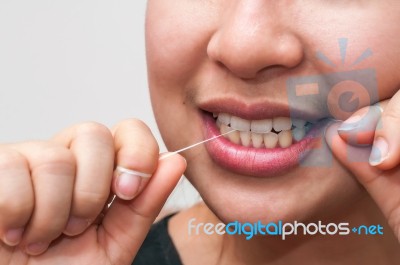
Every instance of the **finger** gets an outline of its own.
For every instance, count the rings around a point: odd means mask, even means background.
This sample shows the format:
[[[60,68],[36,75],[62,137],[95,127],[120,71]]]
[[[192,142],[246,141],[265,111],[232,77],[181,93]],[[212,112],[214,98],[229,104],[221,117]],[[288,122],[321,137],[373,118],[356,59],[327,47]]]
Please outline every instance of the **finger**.
[[[10,246],[14,246],[18,245],[22,237],[25,225],[27,224],[32,213],[34,205],[34,195],[30,175],[29,166],[25,157],[15,150],[4,147],[0,149],[0,237],[4,243]]]
[[[400,239],[400,169],[385,171],[372,167],[369,163],[369,158],[371,150],[371,147],[359,147],[347,145],[339,135],[338,136],[337,130],[341,123],[336,123],[329,126],[326,131],[326,140],[336,158],[349,170],[354,174],[354,175],[366,189],[379,207]]]
[[[70,209],[75,172],[75,161],[73,155],[68,149],[64,147],[43,142],[37,143],[27,143],[15,145],[14,148],[26,157],[29,162],[32,184],[33,182],[34,200],[35,204],[33,212],[28,225],[25,230],[24,236],[22,243],[27,253],[34,255],[40,254],[46,250],[49,244],[61,234],[67,222]]]
[[[108,255],[113,259],[114,264],[126,264],[132,260],[141,245],[149,230],[153,222],[170,194],[178,182],[186,167],[186,161],[179,155],[174,155],[159,161],[158,167],[147,186],[135,200],[131,201],[116,200],[111,207],[98,231],[99,240],[107,252],[112,254]]]
[[[380,169],[385,170],[391,169],[399,165],[400,161],[400,138],[398,133],[400,130],[400,92],[397,92],[390,100],[387,105],[377,126],[374,138],[373,148],[372,149],[370,159],[370,165],[376,166]]]
[[[112,189],[115,194],[120,198],[126,200],[130,200],[139,194],[149,180],[150,176],[153,174],[157,167],[159,154],[159,147],[153,135],[148,127],[142,121],[131,119],[118,124],[114,131],[114,137],[116,157],[116,165],[118,165],[114,174]]]
[[[65,228],[64,233],[68,235],[77,235],[83,232],[96,218],[102,210],[106,202],[110,192],[111,181],[114,162],[114,147],[112,134],[109,129],[102,125],[95,123],[84,123],[72,127],[63,132],[55,137],[54,141],[58,142],[68,147],[74,155],[77,164],[76,177],[73,193],[70,215],[68,222]]]
[[[343,140],[352,145],[372,145],[374,137],[377,124],[382,114],[382,108],[386,106],[387,102],[380,102],[380,104],[371,106],[365,107],[355,112],[352,116],[342,123],[338,129],[339,134]]]

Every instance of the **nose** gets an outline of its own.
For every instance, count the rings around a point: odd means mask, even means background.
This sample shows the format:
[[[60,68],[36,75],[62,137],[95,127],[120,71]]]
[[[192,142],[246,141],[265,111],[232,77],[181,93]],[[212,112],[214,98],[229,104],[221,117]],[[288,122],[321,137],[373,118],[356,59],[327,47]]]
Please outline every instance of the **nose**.
[[[293,68],[301,62],[304,54],[301,40],[296,36],[295,32],[288,27],[284,10],[272,5],[270,1],[233,1],[229,8],[223,11],[220,22],[220,27],[215,31],[210,40],[207,47],[207,53],[210,59],[223,65],[235,75],[243,79],[251,79],[256,77],[265,70],[274,67]]]

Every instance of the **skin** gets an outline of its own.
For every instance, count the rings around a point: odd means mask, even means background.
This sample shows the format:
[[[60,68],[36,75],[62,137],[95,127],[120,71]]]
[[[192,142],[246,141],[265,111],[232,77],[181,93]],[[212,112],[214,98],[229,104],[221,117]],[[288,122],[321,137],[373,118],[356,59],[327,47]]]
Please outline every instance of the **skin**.
[[[186,161],[178,155],[159,160],[158,146],[148,127],[141,121],[132,119],[121,122],[111,130],[102,125],[94,123],[79,124],[64,130],[48,141],[42,142],[26,142],[15,144],[5,144],[0,146],[1,197],[0,202],[0,234],[3,241],[0,245],[0,264],[24,265],[43,264],[87,264],[91,263],[106,264],[130,264],[152,224],[186,167]],[[153,174],[149,182],[137,192],[132,189],[132,183],[118,185],[120,174],[112,174],[115,164],[131,170]],[[103,211],[110,193],[118,195],[109,209]],[[23,233],[14,234],[11,239],[6,237],[10,230],[23,228]],[[78,218],[84,222],[71,222],[71,218]],[[146,142],[146,149],[141,145]],[[36,244],[34,248],[28,246]]]
[[[376,68],[380,100],[392,97],[398,89],[400,84],[398,47],[400,40],[389,37],[400,30],[400,5],[394,1],[358,1],[342,3],[319,1],[282,1],[278,3],[270,1],[175,1],[149,1],[147,21],[147,53],[151,94],[154,109],[163,138],[172,151],[203,138],[203,126],[199,112],[199,105],[205,101],[221,97],[229,97],[249,103],[268,101],[287,103],[286,81],[289,77],[313,75],[357,69]],[[187,177],[199,191],[205,203],[203,207],[210,209],[209,218],[214,214],[224,222],[236,221],[253,222],[260,220],[266,222],[282,220],[288,222],[295,220],[306,222],[347,220],[351,223],[374,222],[386,223],[378,210],[353,173],[346,162],[346,154],[337,152],[338,157],[330,167],[308,167],[296,168],[275,179],[261,179],[235,174],[213,162],[203,146],[185,153],[188,162]],[[273,252],[285,257],[284,261],[297,260],[303,255],[318,257],[323,261],[330,260],[329,254],[315,255],[315,247],[330,249],[338,243],[334,240],[300,238],[290,245],[274,240],[259,239],[248,242],[229,236],[223,241],[220,256],[213,260],[207,253],[214,252],[215,246],[210,242],[210,249],[200,243],[208,238],[199,239],[200,248],[192,247],[191,255],[185,255],[185,248],[181,248],[184,264],[195,264],[195,260],[210,264],[257,264],[276,259]],[[368,47],[376,54],[356,67],[341,64],[337,39],[345,36],[350,40],[347,61],[352,62]],[[379,250],[384,256],[398,259],[399,250],[393,237],[389,235],[378,241],[362,238],[371,246],[386,244],[387,248]],[[195,217],[199,220],[208,219],[194,210],[186,215],[176,216],[177,230],[171,228],[171,234],[187,233],[178,228],[187,225],[189,219]],[[249,260],[250,254],[233,261],[228,259],[243,253],[243,249],[257,249],[265,254]],[[316,51],[321,51],[337,65],[339,69],[330,67],[315,57]],[[367,264],[371,259],[367,250],[357,254]],[[398,158],[384,162],[380,167],[390,164],[386,169],[397,165]],[[177,236],[175,241],[180,247],[179,241],[191,242],[196,240]],[[354,243],[353,239],[341,243],[344,249]],[[342,261],[351,263],[352,256],[349,251]],[[307,241],[307,248],[302,245],[300,253],[292,250]],[[355,209],[365,209],[355,214],[349,214]],[[370,168],[365,168],[360,174],[367,174]],[[208,249],[197,254],[197,249]],[[384,18],[385,23],[376,23]],[[276,250],[270,252],[264,249]]]
[[[399,260],[400,218],[400,140],[393,132],[400,130],[400,95],[396,93],[400,85],[399,38],[392,38],[400,31],[400,4],[396,1],[278,1],[182,1],[149,0],[146,24],[146,41],[150,89],[155,115],[168,150],[175,150],[204,139],[199,104],[215,97],[231,97],[248,103],[273,101],[288,105],[285,87],[287,78],[366,68],[375,68],[383,114],[366,116],[369,129],[361,126],[354,130],[338,131],[341,121],[327,125],[325,136],[335,157],[330,167],[296,168],[273,179],[259,179],[233,173],[214,163],[203,146],[186,152],[188,167],[185,174],[201,194],[204,202],[175,216],[171,221],[169,230],[184,264],[318,264],[377,264],[393,264]],[[49,141],[0,144],[0,264],[130,264],[163,204],[187,166],[185,160],[177,154],[160,161],[157,144],[146,125],[137,120],[127,120],[110,129],[95,123],[81,124],[65,129]],[[196,218],[197,222],[262,221],[340,222],[344,220],[352,224],[380,224],[386,227],[383,237],[293,237],[286,241],[268,237],[258,237],[248,241],[236,236],[188,237],[186,227],[190,218]],[[351,148],[369,157],[370,149],[361,148],[353,142],[354,138],[361,142],[371,144],[380,137],[388,142],[389,152],[384,161],[372,167],[367,160],[356,163],[348,160],[345,151]],[[367,47],[374,51],[374,55],[355,67],[341,64],[336,40],[343,37],[349,38],[348,61],[352,63]],[[133,188],[134,180],[121,186],[121,175],[113,171],[117,165],[152,175],[151,180],[144,180],[138,193]],[[340,68],[335,69],[315,58],[316,51],[321,51]],[[111,191],[118,196],[110,208],[103,211]],[[7,240],[6,234],[13,229],[22,232]],[[26,247],[33,243],[41,243],[34,249]]]

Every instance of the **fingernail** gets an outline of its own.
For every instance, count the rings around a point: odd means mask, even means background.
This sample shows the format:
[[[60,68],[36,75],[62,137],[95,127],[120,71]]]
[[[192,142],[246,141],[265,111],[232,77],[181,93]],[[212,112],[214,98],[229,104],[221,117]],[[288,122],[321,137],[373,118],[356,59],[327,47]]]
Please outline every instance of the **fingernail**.
[[[342,124],[338,129],[339,132],[347,133],[351,133],[353,131],[363,130],[364,131],[369,131],[373,129],[375,130],[376,124],[376,122],[380,120],[381,114],[382,114],[379,106],[374,105],[367,108],[361,110],[356,114],[350,117],[342,123]]]
[[[385,160],[388,158],[389,150],[389,146],[386,140],[382,137],[379,137],[375,139],[371,152],[370,159],[369,157],[369,162],[371,166],[375,166],[380,164]]]
[[[64,231],[64,234],[71,236],[73,236],[77,235],[81,233],[90,225],[90,221],[84,219],[71,216],[68,221],[68,222]]]
[[[116,186],[116,192],[118,197],[124,200],[130,200],[134,198],[135,196],[139,191],[140,186],[141,182],[141,177],[137,175],[126,173],[122,173],[117,177]]]
[[[49,244],[48,243],[40,242],[38,243],[34,243],[27,245],[26,250],[27,254],[32,255],[38,255],[42,253],[47,249]]]
[[[360,121],[361,121],[363,117],[358,115],[354,116],[353,116],[346,120],[339,126],[338,131],[349,131],[357,129],[360,125]]]
[[[17,245],[20,243],[24,229],[22,228],[18,228],[20,229],[14,229],[8,230],[5,234],[4,239],[4,243],[8,245],[8,246],[12,246],[12,247]]]

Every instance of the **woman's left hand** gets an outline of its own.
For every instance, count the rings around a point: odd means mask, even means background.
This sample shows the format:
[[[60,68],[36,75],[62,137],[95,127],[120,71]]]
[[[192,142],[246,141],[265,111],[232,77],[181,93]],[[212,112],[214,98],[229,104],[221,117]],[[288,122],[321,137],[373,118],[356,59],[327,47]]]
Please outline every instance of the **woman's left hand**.
[[[383,213],[398,239],[400,242],[400,92],[398,91],[391,99],[380,102],[376,105],[363,108],[357,111],[348,119],[344,122],[338,122],[331,125],[327,128],[325,136],[327,142],[336,158],[349,170],[350,170],[369,193]]]

